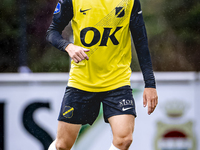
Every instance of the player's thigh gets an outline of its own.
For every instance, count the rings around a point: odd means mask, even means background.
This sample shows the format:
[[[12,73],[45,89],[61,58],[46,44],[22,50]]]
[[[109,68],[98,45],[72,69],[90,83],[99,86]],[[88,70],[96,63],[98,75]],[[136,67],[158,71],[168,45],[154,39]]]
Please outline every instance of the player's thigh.
[[[106,92],[102,102],[103,104],[104,118],[105,122],[108,122],[108,118],[109,118],[113,116],[123,115],[128,114],[132,115],[136,117],[135,103],[134,100],[132,93],[132,90],[130,86],[124,86],[119,88]]]
[[[85,91],[81,90],[71,87],[67,87],[63,99],[59,115],[58,120],[61,121],[73,124],[80,124],[85,125],[83,124],[88,124],[92,125],[93,123],[96,119],[98,115],[100,107],[100,101],[99,101],[97,96],[96,93],[90,92]]]
[[[74,124],[68,123],[61,121],[59,121],[58,124],[57,134],[56,141],[56,145],[60,147],[70,147],[70,149],[73,145],[76,139],[78,134],[81,127],[81,125],[79,124]]]
[[[132,134],[134,130],[135,120],[135,116],[134,116],[130,114],[122,114],[124,115],[119,115],[113,116],[109,118],[108,119],[109,122],[112,129],[113,137],[116,138],[123,138],[130,137],[128,138],[132,137]]]

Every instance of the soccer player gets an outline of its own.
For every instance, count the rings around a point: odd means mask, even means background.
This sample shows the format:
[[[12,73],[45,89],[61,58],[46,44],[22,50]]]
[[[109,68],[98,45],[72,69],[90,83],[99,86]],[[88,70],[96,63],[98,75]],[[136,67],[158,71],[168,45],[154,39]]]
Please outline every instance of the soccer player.
[[[47,40],[54,46],[60,50],[68,53],[72,59],[71,63],[70,76],[69,80],[62,103],[58,120],[58,127],[56,140],[50,145],[49,150],[70,150],[76,139],[80,129],[81,125],[88,124],[92,125],[98,115],[101,103],[103,104],[104,120],[111,125],[113,136],[113,140],[109,150],[127,150],[131,144],[136,114],[135,109],[135,105],[130,84],[131,68],[130,70],[131,56],[131,34],[133,39],[141,69],[143,74],[145,85],[143,96],[143,103],[144,107],[148,106],[148,114],[150,115],[154,110],[158,102],[156,87],[148,45],[146,31],[142,15],[142,12],[139,0],[59,0],[53,16],[53,20],[47,32]],[[62,38],[61,34],[63,29],[71,21],[74,39],[74,44]]]

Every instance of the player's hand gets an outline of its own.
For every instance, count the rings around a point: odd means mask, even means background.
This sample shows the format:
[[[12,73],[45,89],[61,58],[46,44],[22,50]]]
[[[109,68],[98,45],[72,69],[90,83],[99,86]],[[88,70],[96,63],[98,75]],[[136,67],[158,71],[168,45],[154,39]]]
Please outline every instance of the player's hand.
[[[157,92],[155,88],[146,88],[144,89],[143,98],[143,104],[145,108],[148,104],[148,114],[150,115],[155,109],[158,103],[158,99]]]
[[[86,49],[82,47],[74,45],[75,44],[70,44],[66,47],[65,51],[66,50],[71,58],[77,63],[78,63],[85,59],[88,60],[89,58],[85,52],[88,52],[89,50],[90,49]]]

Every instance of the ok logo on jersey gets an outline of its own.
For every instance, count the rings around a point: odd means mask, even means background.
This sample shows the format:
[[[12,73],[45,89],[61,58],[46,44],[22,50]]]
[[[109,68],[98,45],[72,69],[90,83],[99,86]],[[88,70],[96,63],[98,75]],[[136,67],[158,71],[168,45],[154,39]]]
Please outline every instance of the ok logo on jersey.
[[[115,36],[115,34],[123,27],[117,27],[114,32],[111,33],[111,29],[113,28],[104,28],[103,34],[101,37],[101,34],[99,30],[93,27],[88,27],[83,29],[82,29],[80,33],[80,36],[81,42],[84,46],[89,47],[90,47],[96,44],[100,41],[101,41],[99,46],[107,46],[108,39],[110,39],[114,45],[118,45],[119,43],[119,42]],[[88,31],[92,31],[94,34],[93,38],[90,43],[86,43],[86,35]]]

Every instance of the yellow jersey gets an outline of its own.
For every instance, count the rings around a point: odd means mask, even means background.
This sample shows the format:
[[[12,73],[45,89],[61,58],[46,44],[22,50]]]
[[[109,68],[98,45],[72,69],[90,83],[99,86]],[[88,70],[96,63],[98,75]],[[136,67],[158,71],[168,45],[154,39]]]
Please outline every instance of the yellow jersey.
[[[94,92],[100,92],[112,90],[126,85],[130,85],[130,81],[131,71],[130,67],[131,59],[131,35],[129,27],[130,17],[134,1],[135,0],[94,0],[96,1],[88,0],[72,0],[73,10],[73,16],[72,20],[71,20],[74,38],[74,44],[88,49],[91,51],[85,53],[89,56],[89,60],[84,60],[78,63],[76,63],[72,60],[71,64],[70,75],[68,86],[77,88],[85,91]]]

